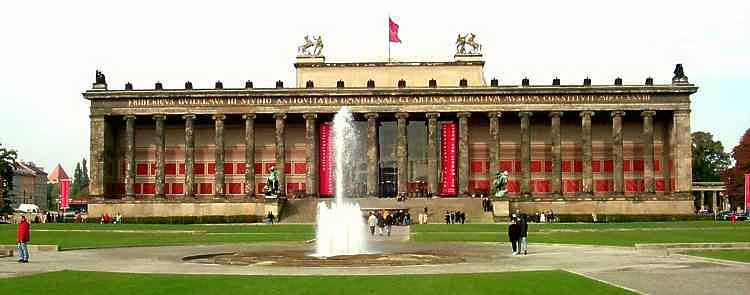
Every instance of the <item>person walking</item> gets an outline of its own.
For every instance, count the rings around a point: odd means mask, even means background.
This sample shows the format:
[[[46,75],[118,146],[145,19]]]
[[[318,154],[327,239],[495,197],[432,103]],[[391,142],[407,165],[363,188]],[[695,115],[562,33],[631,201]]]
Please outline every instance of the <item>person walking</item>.
[[[30,240],[30,225],[26,217],[22,215],[18,228],[17,243],[19,251],[19,258],[18,263],[28,263],[29,257],[28,249],[27,244]]]
[[[370,228],[371,236],[374,236],[375,230],[375,228],[377,224],[377,217],[372,213],[374,212],[370,212],[370,215],[368,219],[368,225]]]
[[[511,243],[513,252],[512,253],[513,256],[518,255],[518,244],[520,237],[520,226],[516,218],[513,218],[510,223],[508,229],[508,236]]]
[[[394,219],[392,214],[387,214],[385,218],[385,226],[388,238],[391,234],[391,230],[393,223],[394,225]]]
[[[528,225],[527,218],[526,214],[521,214],[520,223],[519,221],[520,229],[520,239],[518,253],[520,254],[522,250],[524,255],[527,255],[528,241],[527,242],[528,229]]]

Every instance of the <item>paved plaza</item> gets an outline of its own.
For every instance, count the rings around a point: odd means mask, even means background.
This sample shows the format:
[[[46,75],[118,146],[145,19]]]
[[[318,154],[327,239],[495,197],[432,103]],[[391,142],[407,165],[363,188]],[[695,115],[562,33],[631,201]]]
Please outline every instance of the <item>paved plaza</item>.
[[[197,246],[139,247],[33,253],[29,264],[18,264],[15,257],[0,258],[0,277],[11,277],[63,270],[140,273],[182,274],[265,275],[387,275],[497,272],[562,269],[636,292],[651,294],[715,294],[719,288],[722,294],[746,294],[750,287],[750,264],[673,254],[668,256],[658,251],[640,251],[630,247],[534,244],[532,235],[529,254],[525,256],[511,256],[509,243],[417,243],[408,240],[408,227],[395,227],[391,238],[376,236],[372,244],[375,249],[392,253],[412,251],[437,252],[465,257],[464,263],[441,265],[345,267],[288,267],[261,265],[223,265],[185,261],[183,257],[244,251],[313,251],[314,243],[296,242],[280,242],[233,245]],[[726,286],[736,286],[728,290]]]

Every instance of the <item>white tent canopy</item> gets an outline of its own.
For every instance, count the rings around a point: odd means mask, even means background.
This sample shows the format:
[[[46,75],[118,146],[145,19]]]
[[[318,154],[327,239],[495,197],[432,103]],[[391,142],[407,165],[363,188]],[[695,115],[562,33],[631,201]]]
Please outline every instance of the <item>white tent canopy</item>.
[[[20,204],[17,210],[18,211],[29,213],[33,213],[40,212],[40,207],[34,204]]]

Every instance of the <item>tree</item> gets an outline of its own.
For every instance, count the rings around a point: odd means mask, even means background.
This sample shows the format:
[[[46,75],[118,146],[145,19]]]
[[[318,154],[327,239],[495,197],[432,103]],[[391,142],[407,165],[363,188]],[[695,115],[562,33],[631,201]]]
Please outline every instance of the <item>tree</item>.
[[[74,171],[74,175],[72,183],[70,190],[70,196],[73,197],[77,196],[80,190],[81,184],[80,186],[83,172],[82,171],[80,162],[78,162]]]
[[[725,183],[726,187],[726,195],[730,197],[730,201],[733,209],[744,203],[744,175],[750,172],[750,129],[747,129],[741,139],[739,144],[732,149],[732,156],[735,161],[735,166],[729,169],[722,175],[722,179]]]
[[[692,133],[692,167],[693,181],[705,182],[710,181],[720,181],[721,177],[721,173],[725,171],[730,165],[730,155],[724,151],[724,147],[720,141],[714,141],[711,133],[699,131]]]
[[[12,211],[11,200],[10,200],[13,188],[13,177],[15,173],[15,170],[17,155],[16,151],[4,148],[0,142],[0,213],[8,212]]]
[[[88,166],[86,158],[83,158],[81,164],[82,173],[81,177],[81,181],[79,191],[84,191],[86,187],[87,187],[89,183]]]

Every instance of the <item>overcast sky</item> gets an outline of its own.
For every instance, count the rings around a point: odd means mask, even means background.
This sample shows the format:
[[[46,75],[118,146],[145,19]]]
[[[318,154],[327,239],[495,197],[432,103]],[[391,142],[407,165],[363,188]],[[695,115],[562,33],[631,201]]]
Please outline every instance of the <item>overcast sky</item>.
[[[296,49],[305,34],[324,36],[326,61],[385,61],[387,53],[387,14],[391,14],[400,27],[401,44],[392,46],[392,57],[397,60],[452,60],[457,33],[474,32],[482,45],[486,61],[485,78],[498,77],[501,84],[517,84],[527,75],[533,84],[549,84],[556,75],[565,84],[578,84],[589,75],[595,84],[611,84],[615,77],[621,76],[626,84],[642,84],[646,77],[653,76],[657,83],[669,83],[675,63],[683,63],[686,74],[700,89],[692,98],[692,131],[710,131],[730,151],[750,124],[750,1],[487,1],[427,1],[194,1],[4,1],[0,8],[0,142],[18,150],[20,159],[39,163],[49,172],[60,162],[71,175],[76,162],[89,154],[89,104],[80,94],[90,88],[97,68],[105,72],[110,89],[123,89],[126,82],[131,81],[135,88],[152,88],[155,81],[162,81],[166,88],[181,88],[188,79],[198,88],[211,88],[216,80],[221,80],[227,88],[244,86],[244,80],[254,80],[256,87],[271,87],[277,79],[293,85]]]

